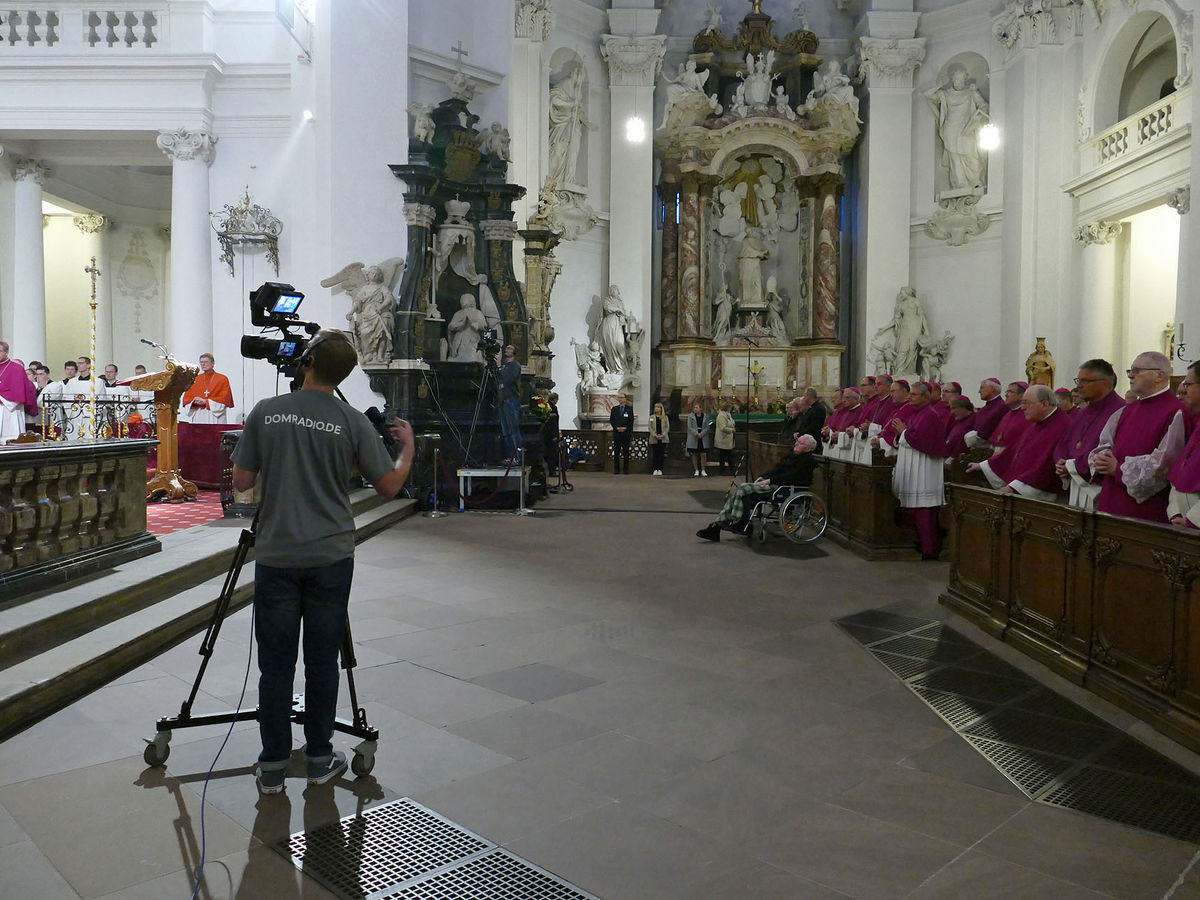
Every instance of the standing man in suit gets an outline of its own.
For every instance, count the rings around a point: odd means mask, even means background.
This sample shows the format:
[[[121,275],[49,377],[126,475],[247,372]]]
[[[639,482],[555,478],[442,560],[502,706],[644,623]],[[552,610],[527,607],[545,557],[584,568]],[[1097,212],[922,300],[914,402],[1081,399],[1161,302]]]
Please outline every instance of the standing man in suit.
[[[632,432],[634,421],[634,411],[625,394],[621,393],[617,395],[617,402],[612,408],[610,414],[610,423],[613,434],[614,474],[621,474],[621,462],[623,456],[624,462],[624,474],[629,474],[631,450]]]

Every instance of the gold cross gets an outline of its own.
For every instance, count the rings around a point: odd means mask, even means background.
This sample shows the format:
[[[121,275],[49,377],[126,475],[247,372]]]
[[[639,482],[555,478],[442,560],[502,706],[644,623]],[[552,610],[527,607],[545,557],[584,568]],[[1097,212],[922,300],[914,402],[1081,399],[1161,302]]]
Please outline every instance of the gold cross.
[[[89,274],[91,279],[91,302],[94,306],[96,302],[96,282],[97,278],[101,273],[97,266],[96,256],[92,256],[90,266],[84,268],[85,273]]]
[[[761,14],[762,11],[761,7],[763,0],[751,0],[753,7],[753,12],[756,14]]]

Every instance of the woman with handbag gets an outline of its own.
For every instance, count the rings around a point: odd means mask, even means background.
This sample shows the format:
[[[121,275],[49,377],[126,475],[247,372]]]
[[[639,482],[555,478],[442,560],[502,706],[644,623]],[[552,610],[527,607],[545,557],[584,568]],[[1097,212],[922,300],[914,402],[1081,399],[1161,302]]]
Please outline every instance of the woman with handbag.
[[[652,455],[652,476],[662,476],[666,449],[669,436],[669,422],[661,403],[655,403],[649,422],[648,441]]]

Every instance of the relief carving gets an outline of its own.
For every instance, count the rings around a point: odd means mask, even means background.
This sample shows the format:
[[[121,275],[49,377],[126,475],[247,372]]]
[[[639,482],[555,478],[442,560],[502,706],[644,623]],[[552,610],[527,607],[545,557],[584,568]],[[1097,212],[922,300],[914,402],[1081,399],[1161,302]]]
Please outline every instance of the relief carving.
[[[1176,687],[1176,673],[1174,663],[1169,663],[1153,675],[1146,676],[1144,680],[1149,686],[1160,693],[1169,694],[1174,694]]]
[[[1169,584],[1181,590],[1187,589],[1200,568],[1200,560],[1163,550],[1154,550],[1152,556],[1161,573]]]

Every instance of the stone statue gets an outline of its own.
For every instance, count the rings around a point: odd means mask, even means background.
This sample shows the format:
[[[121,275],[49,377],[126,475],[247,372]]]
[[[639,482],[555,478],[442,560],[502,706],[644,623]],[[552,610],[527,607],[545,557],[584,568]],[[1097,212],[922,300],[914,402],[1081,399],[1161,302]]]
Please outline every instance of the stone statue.
[[[511,139],[509,131],[503,128],[499,121],[492,123],[489,131],[482,136],[481,143],[481,149],[491,156],[506,161],[511,161]]]
[[[705,9],[706,23],[701,32],[713,32],[720,31],[723,25],[723,16],[720,4],[715,2],[710,2]]]
[[[804,112],[810,112],[822,103],[836,103],[850,107],[855,122],[861,122],[859,115],[859,99],[855,94],[849,77],[841,71],[840,63],[835,59],[830,59],[821,64],[814,76],[814,85],[803,106]]]
[[[1042,384],[1054,388],[1054,378],[1056,369],[1054,360],[1050,352],[1046,349],[1044,337],[1037,337],[1034,352],[1030,354],[1026,361],[1026,379],[1029,384]]]
[[[761,266],[763,261],[770,255],[763,245],[756,229],[747,229],[738,253],[740,284],[740,300],[742,305],[760,305],[763,297]]]
[[[351,263],[334,275],[321,281],[322,287],[340,287],[351,296],[351,310],[346,316],[361,363],[385,362],[391,358],[395,319],[395,302],[393,292],[397,280],[404,267],[403,257],[393,257],[374,266],[366,267],[360,262]]]
[[[898,376],[919,374],[922,346],[934,340],[930,334],[925,314],[914,288],[903,287],[897,296],[891,322],[877,331],[872,341],[871,350],[883,367],[878,372],[888,371]]]
[[[593,127],[586,117],[584,87],[585,70],[579,65],[568,75],[551,88],[549,94],[549,160],[547,178],[559,186],[575,183],[578,160],[584,129]]]
[[[428,103],[411,102],[406,109],[414,118],[412,134],[413,138],[422,143],[430,143],[433,139],[435,131],[435,125],[431,116],[432,108]]]
[[[955,337],[947,330],[941,339],[930,339],[921,343],[921,375],[923,380],[940,383],[943,379],[943,369]]]
[[[709,69],[702,72],[697,71],[696,60],[688,59],[685,63],[681,64],[674,79],[664,78],[667,85],[666,103],[661,126],[665,128],[676,106],[686,105],[719,114],[721,107],[715,95],[706,94],[704,88],[710,74]]]
[[[789,339],[784,318],[787,306],[785,299],[778,293],[776,276],[772,275],[767,279],[766,292],[767,311],[766,316],[766,327],[776,341],[782,344],[787,344]]]
[[[712,332],[714,343],[718,345],[726,345],[730,342],[731,326],[731,321],[735,299],[723,282],[721,289],[714,301],[712,313]]]
[[[602,299],[602,317],[598,327],[597,340],[603,357],[605,368],[608,374],[618,374],[625,370],[627,350],[626,343],[627,315],[618,287],[614,285],[610,285],[608,294]]]
[[[982,192],[987,155],[979,146],[978,135],[980,128],[989,122],[988,106],[974,82],[969,80],[966,67],[957,63],[949,66],[946,79],[926,97],[934,116],[938,135],[942,144],[941,165],[947,169],[951,189],[957,191]]]
[[[777,85],[774,94],[775,106],[775,112],[790,120],[796,120],[796,114],[791,108],[789,104],[789,99],[782,85]]]
[[[477,308],[475,297],[469,293],[463,293],[460,298],[460,308],[451,318],[447,327],[448,343],[448,359],[452,361],[465,362],[483,362],[483,355],[477,346],[487,325],[485,315]]]
[[[596,341],[592,341],[588,346],[573,340],[571,342],[575,349],[577,366],[580,380],[580,390],[585,391],[597,387],[604,373],[599,346]]]

